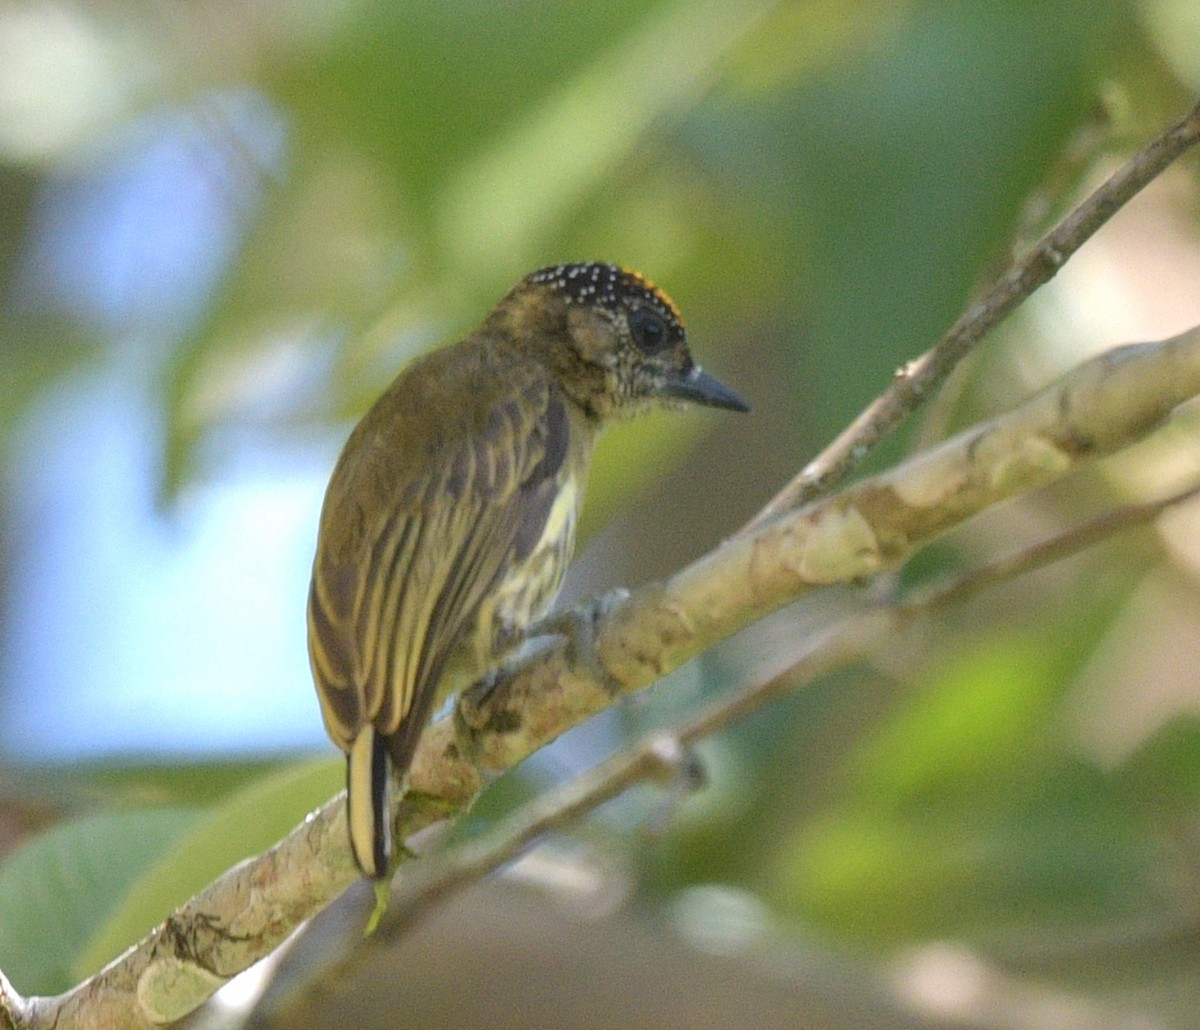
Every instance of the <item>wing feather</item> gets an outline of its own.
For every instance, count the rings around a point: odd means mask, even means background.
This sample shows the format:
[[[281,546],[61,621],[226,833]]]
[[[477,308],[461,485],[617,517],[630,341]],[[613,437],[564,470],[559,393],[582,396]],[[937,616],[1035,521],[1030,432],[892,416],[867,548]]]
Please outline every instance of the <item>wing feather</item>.
[[[391,485],[372,479],[342,485],[343,506],[323,513],[308,612],[310,651],[325,722],[332,738],[348,752],[356,736],[369,724],[387,739],[396,766],[406,766],[435,700],[437,684],[453,651],[510,565],[540,537],[568,450],[569,421],[563,399],[540,377],[529,376],[521,389],[514,391],[511,381],[480,427],[430,434],[428,472]],[[404,439],[383,440],[379,426],[367,427],[384,446],[405,448]],[[365,484],[376,491],[360,509],[355,488]],[[350,519],[349,545],[333,531]],[[339,486],[340,462],[329,495]]]

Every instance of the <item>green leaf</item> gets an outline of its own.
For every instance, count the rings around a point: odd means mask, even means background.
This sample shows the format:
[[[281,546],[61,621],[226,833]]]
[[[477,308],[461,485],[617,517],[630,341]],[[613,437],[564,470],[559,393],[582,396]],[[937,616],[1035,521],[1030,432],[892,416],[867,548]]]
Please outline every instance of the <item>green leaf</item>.
[[[122,903],[86,944],[73,966],[78,978],[91,974],[168,916],[172,911],[233,865],[270,847],[343,786],[344,766],[340,760],[323,758],[288,767],[235,793],[219,803],[134,883]]]
[[[282,757],[258,761],[195,761],[184,758],[172,763],[162,760],[105,760],[43,765],[0,765],[0,804],[16,801],[46,806],[67,816],[104,809],[146,808],[164,806],[200,808],[295,762],[294,756],[285,761]]]
[[[0,868],[0,966],[18,990],[24,993],[57,993],[71,986],[81,944],[104,924],[129,888],[197,818],[195,809],[174,808],[94,814],[58,825],[13,852]],[[152,925],[144,922],[128,936],[127,945]]]

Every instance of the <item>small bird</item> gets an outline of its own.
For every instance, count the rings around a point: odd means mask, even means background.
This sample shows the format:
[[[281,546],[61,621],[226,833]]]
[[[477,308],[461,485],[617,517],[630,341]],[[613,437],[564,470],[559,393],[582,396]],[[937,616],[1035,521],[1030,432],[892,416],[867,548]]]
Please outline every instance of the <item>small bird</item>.
[[[390,796],[410,766],[419,739],[440,701],[476,682],[520,642],[525,628],[546,614],[570,559],[594,441],[602,427],[665,400],[747,411],[745,402],[692,361],[680,312],[664,292],[637,273],[607,263],[550,266],[528,275],[510,290],[475,331],[459,343],[427,354],[404,369],[351,433],[333,472],[321,514],[308,607],[308,651],[326,730],[347,756],[348,825],[354,860],[364,876],[378,882],[389,877],[392,860]]]

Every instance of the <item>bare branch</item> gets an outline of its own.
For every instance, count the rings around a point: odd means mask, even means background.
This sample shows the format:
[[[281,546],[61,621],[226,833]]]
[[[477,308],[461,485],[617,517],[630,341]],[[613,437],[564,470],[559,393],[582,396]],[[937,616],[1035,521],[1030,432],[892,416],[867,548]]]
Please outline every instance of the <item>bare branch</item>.
[[[1088,460],[1128,446],[1145,436],[1178,405],[1200,393],[1200,333],[1199,329],[1163,342],[1122,347],[1087,362],[1021,405],[885,472],[735,538],[664,582],[639,588],[623,604],[597,609],[595,660],[572,661],[561,642],[504,672],[496,685],[465,695],[455,716],[427,730],[412,768],[410,792],[397,805],[397,831],[405,837],[468,806],[489,775],[505,770],[623,695],[640,690],[746,624],[819,586],[861,579],[905,561],[915,550],[984,508],[1064,476]],[[339,795],[271,850],[231,870],[106,969],[60,998],[9,999],[18,1027],[150,1027],[181,1017],[231,977],[274,948],[292,929],[348,886],[356,877],[346,842],[344,800]],[[896,616],[878,610],[864,615],[809,660],[848,660],[844,649],[862,648]],[[645,773],[652,756],[618,756],[602,775],[614,791]],[[681,745],[743,713],[735,706],[681,730]],[[553,801],[522,816],[531,820],[557,818]],[[598,787],[585,785],[575,803],[585,806]],[[470,877],[469,867],[443,876]]]
[[[859,465],[872,448],[904,422],[914,410],[940,386],[973,346],[1054,275],[1087,240],[1133,197],[1200,138],[1200,102],[1187,115],[1139,151],[1007,271],[982,298],[967,309],[934,347],[898,370],[890,388],[877,398],[748,523],[746,529],[755,529],[781,513],[804,504],[824,494],[846,478]]]
[[[1200,496],[1200,484],[1159,500],[1122,506],[1027,549],[967,571],[947,584],[940,585],[927,595],[920,595],[912,602],[928,608],[950,606],[994,586],[1088,549],[1119,533],[1152,523],[1165,511]]]
[[[636,784],[661,779],[666,755],[671,755],[733,725],[773,701],[850,662],[866,657],[884,640],[892,640],[902,624],[1089,549],[1119,533],[1151,523],[1167,509],[1200,497],[1200,484],[1157,501],[1125,505],[1028,548],[976,568],[905,601],[856,614],[809,644],[808,652],[770,680],[729,694],[673,729],[657,731],[631,747],[522,807],[482,836],[440,855],[402,883],[379,927],[380,944],[395,938],[437,901],[513,859],[544,834],[568,824]]]
[[[657,731],[572,780],[542,794],[475,838],[416,865],[399,883],[375,934],[349,951],[332,942],[325,967],[308,957],[310,982],[291,986],[285,1003],[291,1006],[322,984],[353,978],[354,970],[371,963],[373,952],[392,943],[449,896],[492,873],[533,846],[543,835],[570,824],[636,785],[661,780],[691,745],[736,723],[769,704],[852,662],[864,659],[895,637],[908,622],[1088,549],[1121,532],[1151,523],[1167,509],[1200,496],[1200,485],[1158,501],[1123,506],[1030,547],[967,572],[905,601],[857,613],[809,643],[807,654],[770,679],[732,692],[672,729]]]

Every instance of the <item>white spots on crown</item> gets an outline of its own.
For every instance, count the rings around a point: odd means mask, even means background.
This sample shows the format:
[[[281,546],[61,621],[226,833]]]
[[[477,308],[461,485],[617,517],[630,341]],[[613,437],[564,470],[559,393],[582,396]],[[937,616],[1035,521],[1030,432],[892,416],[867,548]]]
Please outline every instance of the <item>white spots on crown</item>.
[[[572,263],[546,267],[529,275],[526,282],[551,285],[562,291],[571,303],[595,303],[605,306],[616,306],[633,297],[651,304],[682,329],[683,323],[679,310],[671,299],[650,280],[635,271],[606,263]]]

